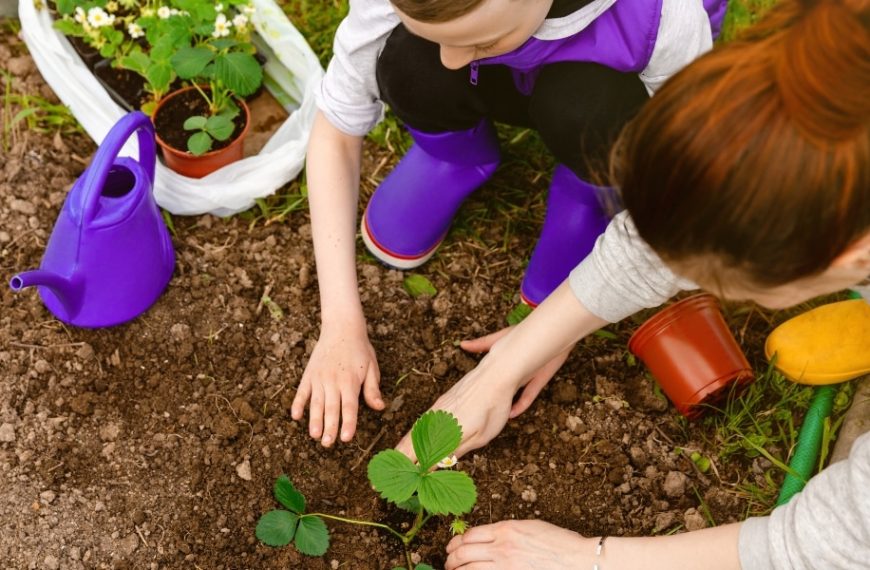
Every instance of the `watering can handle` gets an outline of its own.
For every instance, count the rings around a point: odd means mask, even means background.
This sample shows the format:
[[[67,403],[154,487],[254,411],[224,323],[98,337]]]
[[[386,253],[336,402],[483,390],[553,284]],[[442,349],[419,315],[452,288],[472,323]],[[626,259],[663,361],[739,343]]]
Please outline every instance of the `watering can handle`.
[[[139,156],[138,160],[149,178],[149,187],[153,185],[155,176],[156,154],[154,127],[149,117],[140,111],[135,111],[124,116],[113,126],[96,152],[95,156],[86,171],[83,183],[83,187],[87,193],[84,198],[83,220],[86,224],[92,222],[96,214],[98,202],[110,171],[120,151],[131,135],[136,131],[138,136]]]

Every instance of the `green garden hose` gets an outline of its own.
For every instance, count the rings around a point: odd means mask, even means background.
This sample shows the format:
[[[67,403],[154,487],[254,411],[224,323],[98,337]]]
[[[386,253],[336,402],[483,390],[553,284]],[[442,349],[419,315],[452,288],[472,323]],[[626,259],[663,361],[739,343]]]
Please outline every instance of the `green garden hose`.
[[[789,465],[795,474],[787,473],[780,491],[777,506],[785,505],[796,493],[801,491],[806,483],[814,473],[821,445],[825,421],[830,415],[837,390],[835,385],[827,385],[817,387],[800,431],[795,451]]]
[[[833,403],[837,390],[836,385],[824,385],[816,388],[809,408],[799,434],[796,448],[789,466],[794,473],[787,473],[782,485],[776,506],[785,505],[796,493],[800,492],[814,473],[823,437],[825,421],[831,414]],[[848,296],[852,299],[859,299],[863,297],[856,291],[850,291]]]

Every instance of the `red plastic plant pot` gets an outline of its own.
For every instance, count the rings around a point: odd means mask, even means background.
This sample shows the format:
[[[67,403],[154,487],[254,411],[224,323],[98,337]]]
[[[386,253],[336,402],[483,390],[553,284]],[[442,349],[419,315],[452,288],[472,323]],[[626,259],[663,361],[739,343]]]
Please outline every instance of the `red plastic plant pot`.
[[[251,124],[250,110],[243,99],[235,99],[246,119],[244,128],[240,133],[234,134],[234,138],[228,146],[199,155],[194,155],[185,149],[178,149],[167,143],[161,138],[159,129],[156,132],[156,142],[160,146],[166,166],[184,176],[191,178],[201,178],[231,163],[241,160],[244,156],[244,142]],[[176,97],[193,90],[195,88],[190,86],[171,93],[160,100],[153,114],[155,124],[156,118],[167,103]]]
[[[679,412],[692,419],[702,415],[708,405],[716,403],[733,388],[741,388],[754,379],[754,374],[745,356],[728,328],[715,297],[708,294],[700,294],[685,299],[661,311],[642,325],[633,335],[628,344],[629,350],[644,362]]]

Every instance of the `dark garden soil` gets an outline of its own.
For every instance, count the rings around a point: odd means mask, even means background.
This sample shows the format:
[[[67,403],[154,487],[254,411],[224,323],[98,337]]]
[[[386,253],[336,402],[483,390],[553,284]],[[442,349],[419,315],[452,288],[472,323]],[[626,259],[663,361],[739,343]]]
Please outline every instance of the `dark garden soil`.
[[[354,442],[327,450],[308,438],[306,426],[290,420],[289,407],[319,330],[318,294],[307,212],[297,212],[281,223],[252,225],[239,216],[223,220],[208,216],[175,219],[176,273],[166,293],[148,313],[130,324],[102,331],[65,327],[48,313],[33,290],[18,294],[0,286],[0,529],[0,568],[233,569],[388,569],[403,562],[397,545],[383,533],[330,523],[333,545],[323,559],[305,558],[290,548],[274,549],[258,544],[253,535],[258,516],[275,506],[270,490],[275,477],[286,472],[306,495],[313,510],[402,524],[407,516],[385,505],[368,486],[364,468],[371,454],[395,444],[421,412],[478,361],[455,346],[455,341],[498,330],[516,301],[525,256],[533,244],[534,231],[506,234],[504,223],[478,223],[479,240],[450,238],[434,260],[421,270],[439,290],[434,298],[411,299],[402,288],[403,275],[359,256],[360,289],[390,408],[383,415],[363,410]],[[540,518],[587,534],[640,535],[707,526],[700,500],[718,524],[742,519],[748,507],[733,485],[753,469],[751,462],[715,463],[716,469],[702,475],[677,447],[716,457],[697,428],[685,428],[639,367],[626,364],[626,343],[635,323],[612,328],[614,338],[592,337],[583,342],[538,401],[489,446],[459,463],[477,481],[480,501],[468,520],[472,525],[512,518]],[[95,148],[84,135],[59,136],[18,131],[0,163],[0,274],[5,282],[15,271],[36,267],[67,191]],[[18,39],[6,32],[0,43],[0,57],[16,91],[53,97]],[[432,521],[414,547],[422,559],[440,568],[449,531]],[[761,339],[771,324],[756,317],[749,326],[745,314],[732,323],[755,365],[762,366]],[[366,194],[390,167],[386,152],[368,142],[363,177]],[[528,186],[538,190],[546,186],[545,175]]]

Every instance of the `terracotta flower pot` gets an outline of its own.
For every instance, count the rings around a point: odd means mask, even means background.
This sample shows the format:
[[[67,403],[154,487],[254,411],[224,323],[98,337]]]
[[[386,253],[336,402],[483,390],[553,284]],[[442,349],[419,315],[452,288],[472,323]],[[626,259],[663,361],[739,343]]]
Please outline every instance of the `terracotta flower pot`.
[[[251,122],[250,111],[244,100],[235,99],[245,118],[245,124],[241,132],[234,132],[231,142],[225,147],[210,151],[201,155],[194,155],[185,148],[181,149],[175,147],[166,142],[161,136],[158,119],[162,111],[174,98],[182,96],[196,88],[189,86],[170,93],[161,99],[156,108],[153,115],[153,121],[157,127],[156,134],[156,141],[163,152],[163,159],[167,166],[178,173],[191,178],[201,178],[228,164],[242,159],[244,154],[244,140],[248,132]]]
[[[698,417],[703,414],[706,404],[712,404],[721,399],[735,384],[740,388],[753,380],[753,372],[745,356],[728,328],[715,297],[708,294],[700,294],[685,299],[663,310],[647,321],[634,333],[629,342],[628,349],[644,362],[680,413],[690,418]]]

